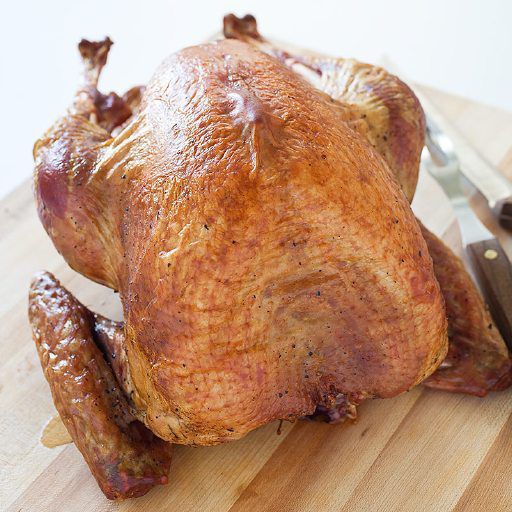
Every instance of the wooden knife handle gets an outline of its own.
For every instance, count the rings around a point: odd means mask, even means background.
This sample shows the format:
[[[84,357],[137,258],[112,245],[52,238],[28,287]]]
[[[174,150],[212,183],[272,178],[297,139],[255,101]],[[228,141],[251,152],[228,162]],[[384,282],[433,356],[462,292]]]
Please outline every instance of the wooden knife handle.
[[[510,351],[512,351],[512,265],[506,254],[497,239],[493,238],[484,241],[468,244],[467,251],[471,259],[475,273],[491,312],[493,318]]]
[[[500,225],[505,229],[512,231],[512,196],[508,197],[498,201],[494,207],[493,210],[498,220]]]

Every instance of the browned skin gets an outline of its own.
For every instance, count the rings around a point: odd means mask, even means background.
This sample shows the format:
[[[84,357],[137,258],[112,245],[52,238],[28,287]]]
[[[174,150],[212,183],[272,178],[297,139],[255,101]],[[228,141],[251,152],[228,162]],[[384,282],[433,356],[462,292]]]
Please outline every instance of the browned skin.
[[[61,286],[50,273],[43,273],[35,277],[31,285],[29,299],[30,304],[29,315],[42,366],[51,388],[54,402],[59,414],[105,495],[110,499],[141,496],[156,484],[166,484],[171,458],[171,445],[154,436],[148,429],[131,415],[129,403],[119,386],[96,343],[96,330],[115,332],[119,327],[107,319],[94,315]]]
[[[224,37],[242,40],[277,58],[286,65],[305,78],[313,85],[335,99],[350,107],[357,120],[354,124],[384,158],[400,183],[408,199],[412,201],[417,182],[420,156],[424,143],[425,118],[420,103],[409,87],[398,78],[380,67],[362,63],[352,59],[335,58],[303,52],[282,49],[264,39],[258,32],[256,21],[250,14],[240,19],[231,14],[224,18]]]
[[[125,315],[125,326],[97,318],[91,335],[90,313],[49,277],[35,281],[30,298],[34,336],[41,346],[59,346],[59,332],[38,326],[73,325],[88,348],[73,362],[76,372],[89,370],[87,354],[92,354],[102,377],[89,392],[90,400],[104,404],[99,416],[85,408],[77,412],[79,428],[65,422],[101,485],[108,492],[114,485],[107,464],[121,453],[112,443],[80,445],[81,430],[120,442],[119,425],[109,411],[108,382],[119,382],[127,398],[123,407],[164,440],[185,444],[214,444],[238,438],[273,419],[291,419],[318,412],[332,421],[355,414],[355,404],[369,397],[392,397],[425,380],[437,367],[447,352],[447,325],[443,299],[424,239],[400,185],[411,199],[415,186],[424,127],[421,108],[408,88],[382,71],[347,60],[340,75],[335,64],[296,58],[291,70],[282,55],[269,56],[250,44],[231,40],[190,48],[173,55],[162,64],[145,90],[137,87],[122,97],[98,93],[96,85],[111,42],[80,43],[86,77],[72,107],[35,145],[35,191],[40,219],[60,252],[75,270],[120,292]],[[41,360],[62,416],[80,391],[55,374],[48,359]],[[328,80],[330,97],[296,73],[297,62],[320,77],[333,71],[344,80]],[[149,446],[146,440],[129,438],[129,448],[140,454]],[[53,308],[53,295],[74,306]],[[114,497],[129,497],[131,491],[120,488]],[[342,84],[343,94],[333,94],[336,83]],[[62,361],[72,357],[63,350]]]
[[[240,18],[229,14],[224,20],[224,33],[226,37],[241,39],[276,57],[309,80],[313,85],[337,100],[357,106],[361,111],[368,126],[354,122],[353,127],[368,139],[376,149],[385,159],[408,197],[411,201],[416,187],[420,154],[423,146],[425,126],[423,111],[412,91],[401,81],[381,68],[345,59],[336,59],[284,50],[264,39],[258,32],[255,19],[250,15]],[[483,396],[492,390],[509,385],[511,377],[510,362],[505,343],[495,326],[480,295],[459,258],[437,238],[422,226],[422,231],[434,263],[434,270],[445,299],[450,333],[450,347],[448,356],[441,368],[427,381],[426,385],[449,391],[463,392]],[[305,64],[308,69],[297,67],[297,63]],[[345,399],[341,399],[341,408],[345,408]],[[315,72],[308,74],[307,69]]]
[[[434,263],[434,269],[445,299],[448,319],[450,344],[448,354],[438,370],[423,383],[427,386],[451,391],[463,392],[483,397],[489,390],[500,389],[510,384],[511,366],[508,351],[486,308],[482,299],[464,268],[461,260],[455,257],[448,247],[440,240],[429,232],[426,228],[421,227]]]
[[[435,369],[447,350],[446,323],[442,298],[421,233],[408,204],[381,157],[351,127],[352,111],[317,91],[274,58],[235,40],[186,49],[165,61],[146,88],[139,112],[116,138],[90,120],[98,116],[91,91],[81,99],[91,110],[61,119],[36,145],[36,192],[42,220],[61,253],[79,272],[119,290],[124,305],[126,346],[136,406],[151,431],[173,443],[213,444],[241,437],[254,428],[279,418],[295,418],[312,413],[318,403],[329,404],[339,393],[355,398],[395,396],[420,382]],[[62,190],[58,198],[47,191]]]

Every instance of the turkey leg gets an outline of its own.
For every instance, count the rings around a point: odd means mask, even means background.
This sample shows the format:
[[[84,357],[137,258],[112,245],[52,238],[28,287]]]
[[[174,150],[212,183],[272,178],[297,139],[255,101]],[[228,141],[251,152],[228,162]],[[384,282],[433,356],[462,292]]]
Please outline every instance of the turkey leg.
[[[131,88],[123,98],[114,93],[104,95],[97,90],[98,80],[112,43],[108,38],[100,42],[81,41],[79,48],[84,68],[83,81],[68,112],[56,122],[34,146],[35,169],[34,174],[34,186],[39,217],[58,250],[72,267],[89,278],[118,290],[118,262],[116,256],[123,252],[115,245],[118,239],[108,205],[113,203],[116,193],[114,185],[106,186],[104,173],[110,171],[107,165],[103,171],[98,164],[108,148],[112,131],[130,119],[140,102],[142,87]]]

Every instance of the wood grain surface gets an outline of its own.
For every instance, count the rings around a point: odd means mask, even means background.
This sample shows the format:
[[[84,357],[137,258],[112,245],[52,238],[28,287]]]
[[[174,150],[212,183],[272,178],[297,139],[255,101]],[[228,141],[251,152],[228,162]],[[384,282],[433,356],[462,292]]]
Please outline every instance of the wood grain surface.
[[[361,405],[357,423],[334,426],[311,422],[284,423],[279,436],[277,423],[256,430],[240,441],[216,447],[195,448],[178,446],[175,450],[168,486],[157,488],[142,498],[115,504],[104,499],[74,444],[48,449],[39,442],[42,430],[55,412],[31,337],[27,319],[27,290],[31,275],[42,268],[52,271],[85,305],[112,318],[121,318],[119,300],[112,292],[89,281],[72,271],[55,251],[37,218],[28,181],[0,203],[0,258],[1,270],[0,310],[0,510],[21,511],[237,511],[512,511],[512,390],[493,394],[483,399],[418,388],[391,400],[377,400]],[[480,153],[512,179],[512,114],[422,87],[424,93],[462,133]],[[422,175],[414,209],[427,226],[456,248],[460,243],[449,202],[431,179]],[[472,202],[482,219],[499,238],[507,253],[512,256],[512,237],[497,225],[481,198],[475,193]]]

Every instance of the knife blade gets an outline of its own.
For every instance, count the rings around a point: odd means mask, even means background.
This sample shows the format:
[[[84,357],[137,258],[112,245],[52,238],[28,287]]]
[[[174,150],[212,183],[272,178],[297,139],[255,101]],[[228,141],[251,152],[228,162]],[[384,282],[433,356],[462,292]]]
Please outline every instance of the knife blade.
[[[500,243],[496,238],[480,221],[470,206],[462,188],[460,180],[461,174],[461,167],[450,138],[438,127],[433,119],[427,116],[426,146],[423,151],[421,160],[424,167],[440,185],[451,202],[461,231],[463,245],[471,263],[478,282],[498,328],[510,351],[512,351],[512,265]]]

